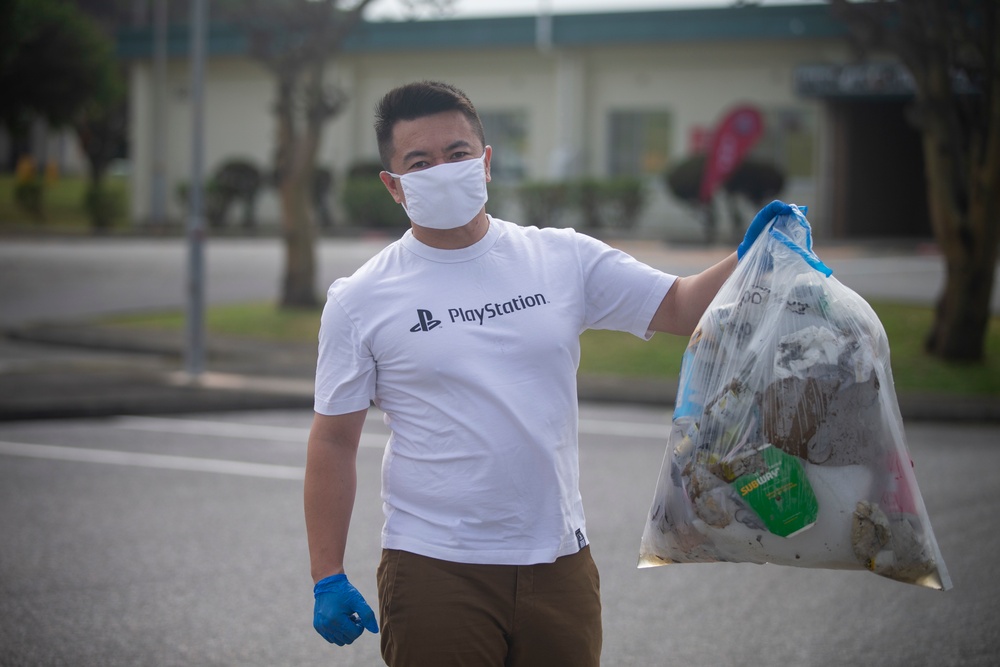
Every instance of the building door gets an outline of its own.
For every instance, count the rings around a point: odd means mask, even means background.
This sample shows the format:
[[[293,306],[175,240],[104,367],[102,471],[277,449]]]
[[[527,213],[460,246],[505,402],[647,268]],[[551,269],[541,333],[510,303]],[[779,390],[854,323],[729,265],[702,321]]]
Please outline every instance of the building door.
[[[922,145],[919,131],[905,118],[910,102],[904,99],[876,99],[858,100],[828,99],[830,117],[833,123],[833,164],[832,231],[834,237],[848,239],[931,238],[932,232],[929,217]]]

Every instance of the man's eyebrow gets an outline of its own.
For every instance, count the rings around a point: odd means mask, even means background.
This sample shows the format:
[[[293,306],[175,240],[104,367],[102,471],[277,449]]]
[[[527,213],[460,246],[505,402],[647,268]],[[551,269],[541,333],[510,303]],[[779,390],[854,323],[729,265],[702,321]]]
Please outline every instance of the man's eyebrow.
[[[403,162],[407,162],[416,157],[425,157],[430,154],[426,151],[421,149],[417,149],[406,153],[403,157]],[[451,151],[457,148],[470,148],[471,144],[465,140],[457,140],[445,148],[445,152]]]
[[[459,140],[446,147],[446,152],[454,150],[454,149],[462,147],[467,148],[471,148],[471,144],[465,140]]]
[[[407,162],[416,157],[423,157],[428,155],[427,151],[419,150],[413,150],[404,155],[402,159],[404,163]]]

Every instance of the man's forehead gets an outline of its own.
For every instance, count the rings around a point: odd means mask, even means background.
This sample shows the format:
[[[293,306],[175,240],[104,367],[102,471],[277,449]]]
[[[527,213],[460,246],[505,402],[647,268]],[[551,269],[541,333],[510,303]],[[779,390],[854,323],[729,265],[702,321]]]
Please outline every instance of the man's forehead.
[[[402,144],[417,144],[424,150],[442,150],[463,141],[474,147],[480,143],[478,135],[467,117],[459,111],[448,111],[412,119],[398,121],[393,128],[393,143],[397,150],[403,147]],[[419,147],[415,145],[408,145],[407,149]]]

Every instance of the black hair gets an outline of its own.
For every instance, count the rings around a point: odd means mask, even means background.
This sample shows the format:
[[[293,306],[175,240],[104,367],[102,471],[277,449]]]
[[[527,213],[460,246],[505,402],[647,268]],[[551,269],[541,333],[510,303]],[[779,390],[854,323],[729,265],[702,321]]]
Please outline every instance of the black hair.
[[[466,94],[455,86],[446,83],[434,81],[423,81],[403,85],[387,92],[375,107],[375,128],[380,158],[383,166],[386,170],[390,169],[390,162],[393,152],[393,128],[399,121],[416,119],[442,112],[459,111],[467,118],[472,128],[476,131],[483,146],[485,146],[485,137],[481,120],[473,104]]]

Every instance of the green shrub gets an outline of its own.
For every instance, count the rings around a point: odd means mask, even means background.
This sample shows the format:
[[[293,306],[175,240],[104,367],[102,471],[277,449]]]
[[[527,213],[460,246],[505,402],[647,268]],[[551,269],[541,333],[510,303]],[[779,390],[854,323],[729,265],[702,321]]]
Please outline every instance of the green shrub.
[[[506,220],[509,213],[510,201],[516,201],[517,190],[517,186],[506,184],[498,184],[494,182],[489,184],[488,189],[488,201],[486,205],[487,212],[491,215],[500,219]]]
[[[222,227],[228,205],[228,195],[223,187],[215,179],[207,179],[204,184],[202,191],[202,212],[210,227]],[[190,187],[187,181],[177,182],[175,193],[178,203],[190,214]]]
[[[669,191],[681,201],[691,204],[698,204],[699,194],[702,177],[705,167],[705,154],[696,154],[683,159],[668,170],[664,176]]]
[[[526,225],[541,227],[556,226],[565,211],[569,208],[571,189],[566,183],[538,182],[526,182],[519,187],[518,196],[521,203]]]
[[[586,228],[595,229],[600,228],[603,224],[601,211],[603,207],[605,194],[602,180],[588,178],[573,182],[573,202],[580,210]]]
[[[742,195],[755,205],[762,205],[779,194],[784,187],[785,175],[781,169],[769,161],[747,157],[729,174],[721,187],[730,195]],[[692,204],[698,203],[701,184],[706,158],[704,154],[694,154],[675,164],[665,175],[665,181],[670,191],[680,200]]]
[[[14,199],[18,206],[34,220],[39,221],[44,218],[43,198],[44,192],[44,180],[37,167],[33,157],[25,156],[18,161],[14,182]]]
[[[244,158],[230,158],[222,163],[212,174],[206,193],[206,213],[212,226],[219,227],[224,225],[230,208],[235,204],[240,204],[243,208],[242,224],[244,228],[252,228],[256,226],[255,210],[258,194],[265,184],[264,174],[251,160]]]
[[[730,175],[723,186],[727,193],[742,195],[755,205],[762,206],[779,195],[785,185],[785,176],[783,171],[771,162],[748,157]]]
[[[103,231],[112,227],[125,211],[125,197],[123,191],[110,189],[106,184],[98,184],[90,183],[85,192],[83,205],[92,228],[96,231]]]
[[[371,179],[378,180],[381,172],[384,170],[380,162],[376,161],[363,161],[352,164],[348,170],[347,177],[349,179],[355,178],[366,179]]]
[[[610,179],[586,178],[570,182],[536,182],[523,184],[518,191],[527,224],[540,227],[557,225],[563,214],[571,210],[579,211],[585,227],[595,229],[602,228],[630,229],[634,227],[645,201],[645,190],[641,179],[632,177],[622,177]]]
[[[601,225],[608,228],[615,228],[629,230],[634,228],[645,203],[645,189],[641,179],[633,177],[620,177],[599,182],[598,187],[599,196],[598,209],[598,215]]]
[[[46,177],[41,179],[43,220],[45,225],[53,230],[81,232],[95,231],[87,206],[87,191],[91,182],[88,176],[62,174],[56,178]],[[15,174],[0,174],[0,227],[12,227],[37,221],[27,215],[16,198],[17,178]],[[109,175],[102,179],[102,188],[107,191],[106,198],[113,200],[114,224],[124,226],[128,223],[129,201],[128,183],[124,177]]]
[[[401,229],[409,226],[409,221],[404,209],[394,201],[378,177],[382,169],[380,164],[367,162],[354,164],[349,170],[341,195],[341,202],[351,224],[357,226],[381,229]]]
[[[43,198],[44,190],[42,179],[37,177],[29,180],[17,180],[14,187],[14,198],[20,208],[34,220],[42,220],[44,216]]]

